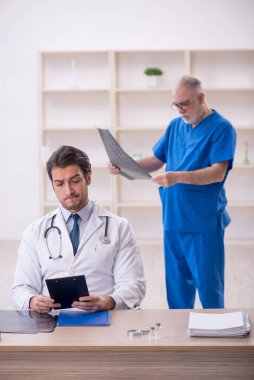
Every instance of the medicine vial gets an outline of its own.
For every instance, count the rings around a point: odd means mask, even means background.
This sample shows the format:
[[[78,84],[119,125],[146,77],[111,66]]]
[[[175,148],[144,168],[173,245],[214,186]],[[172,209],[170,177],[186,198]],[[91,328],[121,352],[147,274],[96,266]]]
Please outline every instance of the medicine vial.
[[[248,142],[245,142],[244,147],[244,156],[243,165],[248,165],[250,164],[249,157],[248,146]]]
[[[149,340],[151,342],[157,341],[156,340],[156,336],[155,327],[150,327]]]
[[[156,323],[155,326],[155,333],[156,339],[161,339],[161,323]]]

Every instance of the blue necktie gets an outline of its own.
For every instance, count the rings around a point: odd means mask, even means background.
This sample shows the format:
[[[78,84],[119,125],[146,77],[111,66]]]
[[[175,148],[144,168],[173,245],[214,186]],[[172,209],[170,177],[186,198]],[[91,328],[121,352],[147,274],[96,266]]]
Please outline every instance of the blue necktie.
[[[78,214],[71,214],[70,216],[73,220],[74,221],[73,228],[70,234],[70,238],[72,243],[74,255],[76,254],[78,248],[79,242],[79,226],[78,221],[80,217]]]

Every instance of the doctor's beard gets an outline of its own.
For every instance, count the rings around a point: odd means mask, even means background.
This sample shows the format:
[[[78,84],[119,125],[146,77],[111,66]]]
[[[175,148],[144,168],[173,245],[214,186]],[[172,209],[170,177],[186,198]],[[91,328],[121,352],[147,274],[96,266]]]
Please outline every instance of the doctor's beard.
[[[88,200],[89,199],[80,197],[80,195],[74,195],[63,198],[65,199],[61,203],[64,208],[73,213],[78,211],[85,207],[88,202]]]

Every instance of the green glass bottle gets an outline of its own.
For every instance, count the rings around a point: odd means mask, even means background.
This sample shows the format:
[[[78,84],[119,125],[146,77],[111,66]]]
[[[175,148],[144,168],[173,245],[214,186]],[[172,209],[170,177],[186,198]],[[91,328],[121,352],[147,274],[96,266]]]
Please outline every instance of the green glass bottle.
[[[248,150],[248,144],[249,143],[245,142],[244,152],[244,156],[243,165],[248,165],[250,164]]]

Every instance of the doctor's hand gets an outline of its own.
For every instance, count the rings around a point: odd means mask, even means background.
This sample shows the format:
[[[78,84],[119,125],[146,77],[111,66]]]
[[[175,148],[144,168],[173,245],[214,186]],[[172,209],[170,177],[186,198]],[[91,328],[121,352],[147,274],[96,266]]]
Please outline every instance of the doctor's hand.
[[[33,311],[35,311],[39,313],[46,313],[50,312],[53,308],[60,307],[61,307],[61,305],[56,303],[54,303],[54,300],[46,296],[40,295],[38,295],[31,298],[29,304],[29,309]]]
[[[153,177],[152,178],[151,180],[159,185],[159,186],[164,187],[169,187],[174,185],[179,182],[178,181],[177,173],[172,171],[169,171]]]
[[[112,297],[108,296],[92,295],[89,296],[79,297],[79,301],[75,301],[72,305],[72,307],[78,308],[83,310],[90,311],[110,310],[115,308],[115,302]]]
[[[113,162],[108,162],[107,164],[109,173],[113,175],[118,175],[120,172],[120,168],[119,168],[112,163]]]

